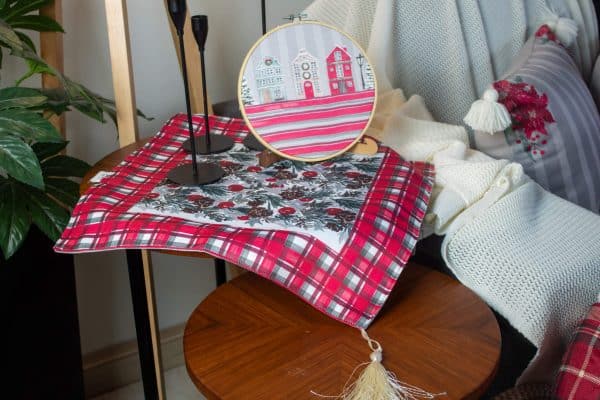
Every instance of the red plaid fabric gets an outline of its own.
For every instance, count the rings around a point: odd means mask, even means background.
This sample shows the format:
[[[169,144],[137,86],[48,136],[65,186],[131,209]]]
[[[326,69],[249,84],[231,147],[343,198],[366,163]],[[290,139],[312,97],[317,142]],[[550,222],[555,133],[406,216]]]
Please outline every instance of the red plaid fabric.
[[[55,246],[55,251],[73,253],[129,248],[144,249],[166,249],[205,252],[263,276],[288,289],[319,310],[334,318],[354,327],[367,328],[381,309],[415,246],[433,185],[433,170],[429,164],[405,162],[392,150],[381,148],[385,156],[346,243],[338,253],[313,237],[288,231],[249,229],[216,224],[201,224],[179,218],[127,212],[130,208],[162,181],[170,170],[185,160],[186,155],[179,145],[187,138],[185,116],[177,115],[169,121],[147,145],[131,155],[109,175],[82,196],[74,210],[70,222]],[[242,120],[212,117],[211,131],[229,135],[240,141],[248,132]],[[194,120],[202,133],[203,117],[197,116]]]
[[[592,307],[587,317],[576,330],[574,338],[571,343],[560,367],[555,394],[559,400],[596,400],[600,399],[600,303],[596,303]]]

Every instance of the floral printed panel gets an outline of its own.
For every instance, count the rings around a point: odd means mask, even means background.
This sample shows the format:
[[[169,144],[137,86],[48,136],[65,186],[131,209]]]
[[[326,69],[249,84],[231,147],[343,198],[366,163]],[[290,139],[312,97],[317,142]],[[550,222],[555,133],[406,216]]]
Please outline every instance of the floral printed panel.
[[[540,94],[533,85],[527,83],[519,76],[515,76],[514,80],[505,80],[497,81],[493,85],[499,94],[499,102],[505,105],[511,116],[512,126],[505,131],[507,143],[520,145],[524,151],[535,160],[539,159],[544,156],[546,152],[544,148],[548,142],[549,133],[546,128],[547,124],[555,123],[554,117],[548,108],[548,96],[544,93]]]
[[[346,241],[374,178],[380,167],[385,154],[381,153],[369,157],[347,154],[322,163],[312,164],[297,161],[283,160],[266,168],[258,166],[256,153],[238,144],[231,152],[208,156],[208,160],[219,163],[227,175],[217,183],[198,187],[184,187],[166,180],[158,185],[129,211],[172,216],[203,223],[216,223],[239,227],[250,227],[260,229],[288,230],[298,233],[306,233],[316,237],[338,251]]]

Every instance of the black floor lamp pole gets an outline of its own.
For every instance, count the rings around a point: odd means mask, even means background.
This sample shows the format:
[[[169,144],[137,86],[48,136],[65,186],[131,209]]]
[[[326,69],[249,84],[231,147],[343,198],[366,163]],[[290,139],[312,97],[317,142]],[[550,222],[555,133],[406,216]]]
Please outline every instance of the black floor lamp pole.
[[[262,151],[266,149],[256,138],[251,132],[243,139],[243,144],[250,149],[257,151]],[[262,31],[263,37],[267,33],[266,14],[266,0],[261,0],[261,13],[262,27]]]
[[[266,21],[266,0],[261,0],[261,5],[262,25],[262,33],[264,36],[267,32]]]

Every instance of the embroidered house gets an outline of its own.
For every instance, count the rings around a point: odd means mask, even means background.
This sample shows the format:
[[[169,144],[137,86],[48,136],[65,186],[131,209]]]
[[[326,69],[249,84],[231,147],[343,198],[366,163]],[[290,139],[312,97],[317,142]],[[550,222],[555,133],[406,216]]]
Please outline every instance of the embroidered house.
[[[304,49],[301,49],[296,57],[292,62],[292,68],[296,91],[297,96],[300,98],[310,99],[321,94],[319,75],[317,63],[317,59]]]
[[[286,100],[283,74],[281,66],[279,62],[275,57],[267,56],[263,60],[255,69],[255,76],[260,103],[263,104]]]
[[[335,95],[355,92],[355,87],[352,69],[352,58],[345,48],[340,46],[336,46],[326,59],[329,82],[331,93],[331,95]]]

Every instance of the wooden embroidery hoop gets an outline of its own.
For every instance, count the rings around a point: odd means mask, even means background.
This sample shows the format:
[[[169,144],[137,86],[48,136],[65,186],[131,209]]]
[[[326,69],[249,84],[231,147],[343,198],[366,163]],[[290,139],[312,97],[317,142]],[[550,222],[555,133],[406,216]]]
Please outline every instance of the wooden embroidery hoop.
[[[378,149],[378,143],[373,139],[364,135],[371,123],[375,112],[377,101],[377,80],[375,74],[372,74],[374,95],[373,100],[373,106],[364,127],[352,143],[341,150],[320,158],[306,158],[290,155],[281,151],[264,140],[254,127],[246,112],[245,105],[241,96],[242,90],[242,84],[250,59],[259,46],[269,37],[275,33],[293,26],[304,25],[315,25],[327,28],[345,37],[351,42],[364,58],[365,65],[370,65],[373,71],[372,65],[365,52],[358,42],[346,33],[331,25],[319,21],[305,20],[300,20],[281,25],[269,31],[256,42],[249,50],[242,64],[239,75],[237,89],[239,107],[243,118],[250,131],[254,136],[266,149],[260,156],[261,165],[266,166],[274,162],[273,154],[267,154],[270,152],[282,158],[306,162],[318,162],[330,159],[338,156],[348,151],[358,154],[371,155],[376,153]]]

